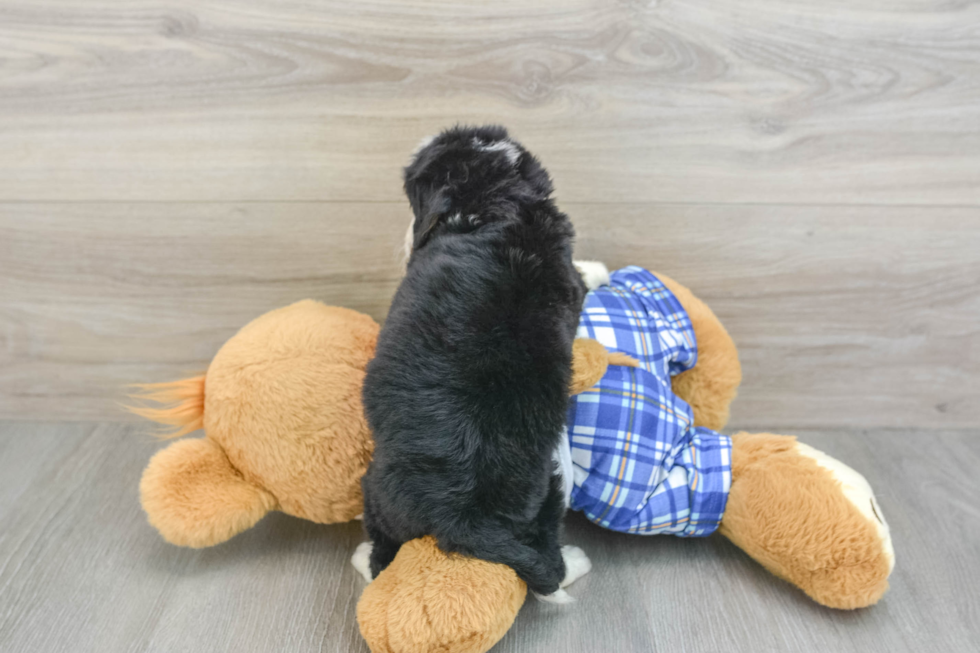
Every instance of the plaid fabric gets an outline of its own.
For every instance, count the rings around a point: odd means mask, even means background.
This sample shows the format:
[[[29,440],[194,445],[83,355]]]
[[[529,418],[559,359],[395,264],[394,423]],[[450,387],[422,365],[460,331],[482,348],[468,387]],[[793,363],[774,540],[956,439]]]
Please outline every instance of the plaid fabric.
[[[596,386],[571,400],[568,423],[574,479],[570,505],[604,528],[638,534],[671,533],[682,536],[707,536],[716,530],[724,512],[731,481],[731,440],[726,436],[693,425],[693,414],[689,405],[671,392],[670,377],[693,367],[698,355],[690,319],[677,299],[654,275],[639,267],[628,267],[611,274],[611,283],[587,294],[577,336],[596,339],[611,351],[621,351],[641,361],[641,368],[612,366]]]

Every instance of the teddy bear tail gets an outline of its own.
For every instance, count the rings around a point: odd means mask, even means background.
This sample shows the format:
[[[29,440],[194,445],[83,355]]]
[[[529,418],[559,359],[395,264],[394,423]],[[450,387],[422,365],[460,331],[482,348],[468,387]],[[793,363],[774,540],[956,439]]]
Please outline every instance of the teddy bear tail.
[[[154,454],[143,474],[140,485],[141,502],[150,522],[168,542],[181,546],[200,548],[218,544],[253,526],[269,511],[277,508],[277,501],[269,492],[247,481],[233,466],[222,448],[208,438],[181,440]]]
[[[179,438],[203,427],[205,388],[205,374],[172,382],[134,385],[139,391],[129,396],[137,401],[164,404],[164,407],[156,408],[141,406],[125,406],[127,411],[171,429],[158,434],[163,439]]]

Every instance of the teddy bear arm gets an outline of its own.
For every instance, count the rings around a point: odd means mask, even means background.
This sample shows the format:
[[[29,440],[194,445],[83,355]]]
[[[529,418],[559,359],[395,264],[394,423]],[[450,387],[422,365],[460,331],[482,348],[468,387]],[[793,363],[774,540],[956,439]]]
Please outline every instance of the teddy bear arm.
[[[670,278],[657,272],[657,277],[675,296],[687,312],[692,324],[697,344],[698,356],[695,367],[672,378],[672,390],[692,407],[695,417],[695,425],[717,430],[723,429],[729,418],[729,407],[736,395],[741,379],[741,370],[737,349],[732,339],[713,311],[687,288]]]
[[[829,607],[844,609],[864,607],[875,603],[887,589],[894,558],[888,527],[867,481],[854,470],[789,436],[741,433],[733,436],[731,491],[719,531],[774,574],[796,585],[818,602]]]
[[[219,445],[207,438],[178,441],[154,455],[143,474],[140,485],[141,502],[150,522],[168,542],[176,545],[200,548],[218,544],[251,527],[269,511],[278,507],[275,498],[265,490],[245,481],[232,465]]]
[[[605,374],[609,365],[616,365],[630,367],[639,367],[639,361],[621,352],[608,352],[602,344],[595,340],[587,338],[577,338],[573,344],[573,364],[571,385],[569,395],[576,395],[594,386]]]
[[[607,351],[598,341],[585,338],[577,338],[573,344],[573,363],[571,387],[569,393],[571,395],[576,395],[595,385],[605,373],[609,364]]]

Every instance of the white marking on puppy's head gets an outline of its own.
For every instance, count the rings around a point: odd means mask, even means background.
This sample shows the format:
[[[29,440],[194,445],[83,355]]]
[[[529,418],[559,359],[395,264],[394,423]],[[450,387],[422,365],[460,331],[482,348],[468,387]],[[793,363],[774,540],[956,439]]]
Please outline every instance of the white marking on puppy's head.
[[[487,152],[502,152],[507,156],[508,161],[515,166],[521,155],[520,149],[514,144],[507,140],[502,140],[489,143],[483,143],[479,138],[474,138],[473,143],[478,151]]]
[[[432,134],[422,139],[411,153],[411,157],[414,158],[423,150],[431,144],[435,140],[437,136],[436,134]]]

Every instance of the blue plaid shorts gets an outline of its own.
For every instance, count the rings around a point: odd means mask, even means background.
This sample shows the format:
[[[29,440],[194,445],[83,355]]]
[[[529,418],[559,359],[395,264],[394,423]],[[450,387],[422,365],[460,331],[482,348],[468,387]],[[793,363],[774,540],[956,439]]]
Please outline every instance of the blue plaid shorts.
[[[671,377],[695,366],[697,350],[691,321],[676,297],[650,272],[638,267],[626,267],[611,274],[611,284],[588,293],[579,324],[577,337],[596,339],[609,350],[625,353],[641,361],[641,368],[611,366],[596,386],[572,398],[568,416],[573,482],[570,508],[583,512],[592,521],[608,529],[637,534],[670,533],[681,536],[707,536],[716,530],[723,515],[731,482],[731,438],[694,425],[691,407],[671,391]]]

